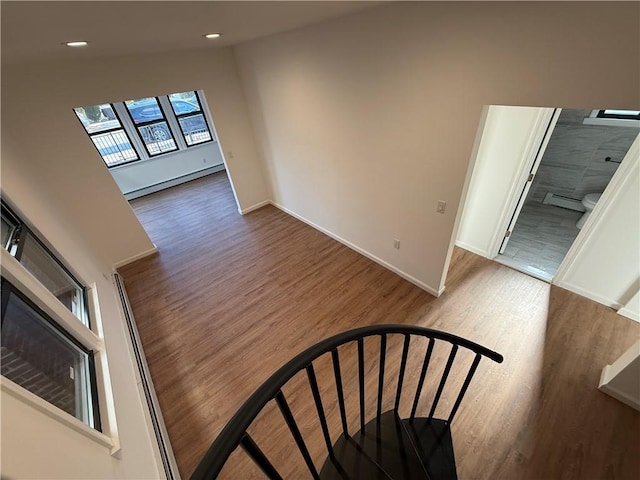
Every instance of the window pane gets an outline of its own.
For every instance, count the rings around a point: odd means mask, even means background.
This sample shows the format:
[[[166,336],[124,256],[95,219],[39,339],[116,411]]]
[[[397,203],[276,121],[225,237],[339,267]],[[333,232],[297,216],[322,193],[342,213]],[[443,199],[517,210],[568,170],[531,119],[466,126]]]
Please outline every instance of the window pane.
[[[16,226],[15,222],[7,216],[3,214],[1,217],[1,235],[2,247],[7,248],[10,240],[11,240],[14,230]]]
[[[121,125],[116,116],[111,105],[109,104],[104,104],[100,105],[90,106],[74,108],[75,113],[83,124],[87,133],[91,134],[117,128],[121,128]]]
[[[188,91],[190,92],[175,93],[169,95],[169,99],[175,114],[179,115],[201,111],[196,95],[194,91]]]
[[[605,112],[604,113],[608,115],[617,115],[632,116],[636,116],[640,115],[640,111],[622,110],[611,110],[607,109],[603,111]]]
[[[177,147],[170,130],[166,122],[162,121],[148,125],[137,127],[150,155],[176,150]]]
[[[1,374],[38,396],[79,419],[90,426],[94,426],[90,384],[89,353],[84,351],[73,343],[47,321],[41,314],[11,290],[2,293],[9,296],[2,322],[1,353]],[[3,289],[9,288],[8,284],[3,282]]]
[[[163,115],[157,100],[155,97],[146,98],[135,100],[129,100],[124,102],[127,107],[135,124],[138,124],[151,121],[164,119]]]
[[[27,233],[19,260],[24,267],[35,277],[55,296],[60,300],[62,304],[79,318],[84,324],[88,326],[88,317],[85,310],[84,291],[62,268],[42,246],[28,233]]]
[[[208,141],[212,139],[206,123],[203,114],[197,114],[184,117],[178,117],[179,123],[188,146]]]
[[[138,155],[131,144],[127,135],[123,129],[110,132],[91,136],[91,139],[108,167],[114,166],[120,164],[129,162],[138,159]]]

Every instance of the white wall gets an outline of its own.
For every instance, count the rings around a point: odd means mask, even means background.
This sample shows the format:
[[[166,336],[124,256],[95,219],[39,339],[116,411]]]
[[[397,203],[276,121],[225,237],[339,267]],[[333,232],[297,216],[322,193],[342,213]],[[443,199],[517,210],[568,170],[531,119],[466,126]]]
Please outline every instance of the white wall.
[[[554,281],[560,286],[614,308],[619,308],[631,301],[640,288],[640,134],[634,142],[591,215],[569,252]]]
[[[73,107],[190,90],[203,89],[215,124],[218,139],[225,152],[233,152],[233,158],[227,154],[227,169],[232,179],[240,206],[244,209],[267,199],[269,195],[231,50],[222,48],[195,52],[121,57],[97,60],[2,65],[3,134],[9,132],[26,154],[24,161],[47,180],[45,192],[73,222],[92,250],[109,265],[118,264],[150,250],[153,246],[72,111]]]
[[[538,133],[546,128],[554,109],[544,108],[497,106],[489,106],[481,139],[463,209],[457,236],[456,244],[468,250],[488,258],[493,258],[497,253],[497,245],[508,227],[509,215],[514,210],[540,143],[541,137]]]
[[[157,463],[157,446],[148,425],[143,401],[138,388],[138,379],[128,345],[127,335],[116,297],[116,292],[109,278],[111,266],[104,263],[85,240],[82,231],[74,221],[73,212],[68,211],[60,200],[50,194],[49,179],[17,144],[3,131],[2,142],[2,189],[4,197],[19,209],[21,214],[43,235],[83,282],[96,285],[101,314],[121,450],[119,458],[112,456],[108,447],[99,444],[2,390],[1,396],[2,436],[2,477],[10,479],[25,478],[67,479],[74,478],[106,478],[156,479],[162,476]],[[102,415],[107,412],[105,403],[100,405]]]
[[[484,105],[521,105],[579,107],[598,105],[622,108],[640,108],[639,11],[638,3],[548,2],[394,2],[371,10],[240,45],[236,50],[239,68],[275,202],[302,218],[353,244],[436,292],[443,286],[458,207],[479,119]],[[445,216],[435,212],[438,199],[448,202]],[[393,238],[401,239],[401,250],[393,249]]]
[[[189,176],[217,165],[222,165],[224,161],[217,142],[204,144],[190,147],[186,150],[164,154],[150,159],[131,163],[117,167],[113,167],[109,170],[123,194],[127,194],[148,188],[180,177]]]

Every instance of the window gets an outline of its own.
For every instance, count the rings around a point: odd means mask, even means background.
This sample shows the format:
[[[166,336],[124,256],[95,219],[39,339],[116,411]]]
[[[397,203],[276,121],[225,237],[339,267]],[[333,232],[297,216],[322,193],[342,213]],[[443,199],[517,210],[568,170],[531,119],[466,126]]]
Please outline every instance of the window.
[[[131,162],[139,159],[138,155],[132,145],[128,135],[124,129],[111,103],[93,106],[74,108],[75,113],[103,159],[107,166],[111,167]]]
[[[143,141],[148,154],[152,156],[167,152],[173,151],[178,149],[161,106],[157,97],[151,97],[135,100],[128,100],[124,102],[140,137]]]
[[[603,110],[599,110],[597,114],[597,118],[612,118],[621,119],[636,120],[640,120],[640,111],[622,110],[607,109]]]
[[[87,297],[87,290],[71,273],[24,221],[2,200],[1,209],[3,271],[0,281],[1,312],[0,373],[14,383],[99,431],[102,427],[99,415],[94,351],[100,350],[100,339],[90,330]],[[53,294],[53,297],[41,294],[40,285]],[[74,315],[66,314],[57,301]],[[15,257],[17,262],[9,261],[8,255]]]
[[[189,92],[175,93],[168,96],[174,113],[178,121],[187,146],[189,146],[213,140],[208,126],[198,97],[196,91],[187,91]]]
[[[2,301],[1,374],[15,383],[99,431],[101,427],[97,403],[95,372],[93,353],[84,347],[57,324],[8,281],[2,278]]]
[[[141,160],[146,160],[162,154],[179,151],[209,142],[215,142],[210,121],[201,92],[193,90],[154,97],[150,97],[85,107],[74,108],[75,113],[109,169]]]
[[[13,256],[45,287],[86,326],[90,327],[87,305],[86,290],[52,253],[10,209],[2,202],[2,239],[4,248]]]

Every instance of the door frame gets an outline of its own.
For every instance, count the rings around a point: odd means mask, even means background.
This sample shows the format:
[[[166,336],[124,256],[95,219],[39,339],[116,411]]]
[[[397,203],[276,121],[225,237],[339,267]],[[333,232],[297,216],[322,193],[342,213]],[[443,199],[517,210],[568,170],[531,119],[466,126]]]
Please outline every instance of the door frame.
[[[580,256],[581,249],[588,243],[588,238],[599,230],[601,221],[612,207],[624,184],[631,179],[640,162],[640,134],[638,134],[604,191],[600,199],[596,204],[591,214],[578,234],[560,265],[551,283],[559,286],[616,309],[620,309],[624,304],[613,304],[605,299],[595,297],[589,292],[579,291],[566,279]]]
[[[562,110],[561,108],[555,108],[547,125],[541,141],[537,148],[537,152],[534,158],[527,177],[520,193],[515,209],[509,222],[505,233],[500,241],[496,255],[504,253],[511,234],[516,224],[527,197],[528,193],[537,173],[539,167]],[[537,133],[539,134],[541,130],[541,126],[539,125]],[[536,143],[532,143],[531,147],[535,148]],[[530,157],[526,157],[528,161]]]
[[[512,181],[507,199],[499,215],[500,219],[494,232],[489,246],[487,258],[494,259],[497,257],[498,253],[506,232],[517,208],[520,200],[521,195],[545,138],[549,124],[552,120],[556,109],[552,108],[533,107],[540,109],[535,124],[527,141],[522,155],[518,160],[519,166],[516,174],[512,177]],[[550,129],[549,136],[552,130]]]

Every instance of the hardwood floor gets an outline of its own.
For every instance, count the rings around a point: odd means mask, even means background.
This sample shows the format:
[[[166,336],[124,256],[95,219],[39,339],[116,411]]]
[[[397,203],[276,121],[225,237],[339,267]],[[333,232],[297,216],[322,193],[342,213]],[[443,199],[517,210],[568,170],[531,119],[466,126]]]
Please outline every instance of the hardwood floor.
[[[603,306],[460,249],[455,250],[444,295],[437,299],[337,242],[271,206],[240,216],[224,172],[133,201],[132,206],[161,253],[121,269],[182,478],[187,478],[223,426],[252,391],[295,354],[326,337],[357,326],[381,323],[419,324],[463,336],[504,354],[504,364],[483,361],[452,427],[459,479],[636,479],[640,473],[640,414],[596,389],[601,370],[626,350],[640,335],[640,325]],[[290,478],[306,478],[304,466],[278,412],[271,405],[256,421],[250,433]],[[316,423],[311,396],[298,380],[284,390],[307,436]],[[225,468],[223,478],[262,478],[239,450]],[[388,344],[387,390],[393,393],[402,340],[391,338]],[[411,352],[405,380],[408,392],[414,392],[424,345]],[[320,361],[316,368],[324,401],[335,388],[329,362]],[[377,374],[368,377],[367,404],[375,408]],[[309,447],[316,462],[324,456],[322,438],[319,434]],[[368,365],[375,372],[377,343],[366,340]],[[334,441],[339,427],[334,401],[328,408]],[[344,385],[354,383],[353,362],[345,361]],[[347,392],[347,411],[357,406],[357,396]],[[385,404],[391,405],[393,395],[385,392]],[[346,346],[340,360],[353,353]],[[400,413],[409,413],[404,398]],[[445,355],[435,355],[441,364]]]

